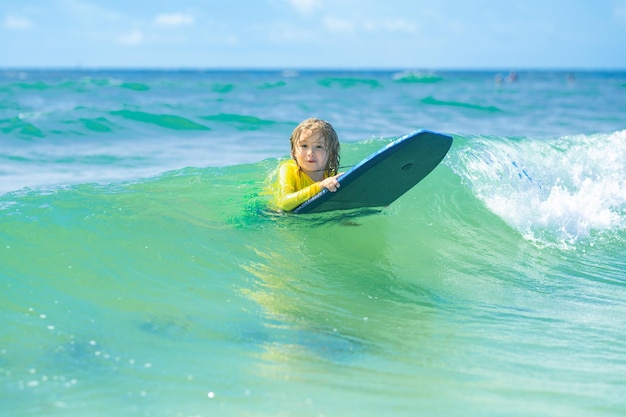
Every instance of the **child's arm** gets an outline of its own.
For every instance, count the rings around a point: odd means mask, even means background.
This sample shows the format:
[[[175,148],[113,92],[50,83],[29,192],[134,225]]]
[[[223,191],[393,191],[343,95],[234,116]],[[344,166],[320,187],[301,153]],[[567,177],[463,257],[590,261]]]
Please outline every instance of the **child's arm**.
[[[291,171],[287,165],[282,165],[278,173],[278,188],[275,197],[274,202],[277,208],[284,211],[291,211],[327,187],[329,191],[335,192],[339,186],[337,179],[339,175],[326,178],[321,181],[312,184],[299,190],[295,189],[297,181],[294,177],[295,172]]]
[[[293,178],[287,170],[280,169],[279,176],[279,180],[278,189],[275,198],[275,203],[278,209],[285,211],[290,211],[294,209],[310,198],[319,193],[322,189],[321,183],[314,183],[311,185],[296,191],[296,183],[295,178]]]
[[[289,193],[282,193],[277,196],[275,201],[278,208],[284,211],[291,211],[306,201],[310,198],[319,193],[322,189],[319,185],[319,183],[315,183],[301,190]]]

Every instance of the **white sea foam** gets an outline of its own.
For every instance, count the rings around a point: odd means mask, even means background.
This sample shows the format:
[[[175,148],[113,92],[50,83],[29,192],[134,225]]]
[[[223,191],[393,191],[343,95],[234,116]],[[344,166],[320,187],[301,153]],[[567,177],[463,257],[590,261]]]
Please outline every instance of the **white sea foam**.
[[[626,130],[607,134],[584,135],[565,137],[550,141],[520,140],[500,140],[477,138],[470,142],[470,147],[461,154],[461,174],[488,208],[530,239],[553,240],[570,244],[597,232],[626,229]]]

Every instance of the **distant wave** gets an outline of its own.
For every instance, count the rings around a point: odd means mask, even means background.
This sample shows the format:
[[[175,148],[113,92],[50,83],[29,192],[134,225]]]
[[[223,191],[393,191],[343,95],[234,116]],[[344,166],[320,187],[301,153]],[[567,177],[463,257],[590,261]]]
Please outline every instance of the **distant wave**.
[[[266,120],[253,116],[234,114],[221,113],[213,115],[200,117],[203,119],[220,123],[228,124],[234,126],[239,130],[257,130],[267,126],[275,125],[277,122],[270,120]]]
[[[287,83],[286,82],[281,80],[282,81],[272,82],[266,82],[261,84],[256,88],[262,89],[266,89],[283,87],[287,85]]]
[[[20,117],[11,118],[0,120],[0,131],[4,134],[15,134],[22,139],[26,139],[41,138],[46,137],[43,131],[32,123],[27,122]]]
[[[147,84],[132,82],[123,82],[120,80],[109,78],[98,78],[84,77],[78,80],[66,80],[57,82],[43,81],[28,82],[24,81],[10,83],[0,87],[0,91],[7,92],[25,90],[39,91],[59,89],[60,90],[72,90],[78,92],[86,91],[88,87],[120,87],[137,91],[145,91],[151,88]]]
[[[120,85],[123,88],[129,89],[135,91],[146,91],[150,89],[150,86],[146,84],[142,83],[132,82],[125,82]]]
[[[212,84],[211,89],[213,92],[220,93],[229,93],[234,90],[235,86],[234,84],[230,83],[214,83],[216,84]]]
[[[164,114],[156,114],[140,111],[120,110],[110,112],[111,115],[118,116],[131,120],[136,121],[153,124],[161,127],[178,130],[210,130],[210,127],[202,125],[180,116]]]
[[[349,77],[326,77],[318,80],[317,83],[322,86],[327,87],[331,87],[338,86],[341,88],[350,88],[360,86],[364,86],[372,88],[377,88],[383,85],[377,80],[373,79],[369,79]]]
[[[443,81],[443,77],[438,75],[427,73],[407,71],[398,73],[392,75],[392,79],[397,82],[406,83],[421,83],[428,84],[437,83]]]
[[[106,118],[102,117],[95,118],[83,118],[79,119],[85,128],[91,131],[104,133],[112,131],[113,124]]]
[[[445,106],[462,108],[474,110],[484,111],[493,113],[503,111],[495,106],[484,106],[472,103],[439,100],[431,96],[429,96],[422,99],[421,102],[426,105]]]

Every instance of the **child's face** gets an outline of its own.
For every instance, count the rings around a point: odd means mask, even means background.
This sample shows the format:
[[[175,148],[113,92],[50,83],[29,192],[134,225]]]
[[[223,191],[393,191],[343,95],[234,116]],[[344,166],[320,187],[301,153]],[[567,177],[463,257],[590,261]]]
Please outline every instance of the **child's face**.
[[[326,147],[325,140],[321,133],[308,130],[303,130],[297,143],[294,150],[294,154],[296,161],[302,170],[313,179],[320,176],[323,178],[323,172],[326,168],[328,159],[328,153]]]

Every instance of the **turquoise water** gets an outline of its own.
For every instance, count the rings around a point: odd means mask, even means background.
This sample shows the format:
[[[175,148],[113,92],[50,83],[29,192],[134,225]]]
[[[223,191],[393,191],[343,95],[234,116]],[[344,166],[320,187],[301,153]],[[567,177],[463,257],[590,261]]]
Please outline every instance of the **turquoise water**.
[[[18,416],[144,415],[149,416],[415,416],[624,416],[626,410],[626,72],[522,72],[514,84],[496,72],[418,72],[74,71],[5,71],[0,77],[0,301],[3,326],[0,335],[0,414]],[[301,216],[272,213],[266,208],[265,181],[279,160],[288,155],[288,135],[299,121],[311,115],[332,121],[342,141],[342,165],[352,165],[400,135],[422,128],[450,133],[455,143],[443,163],[418,186],[384,210]]]

